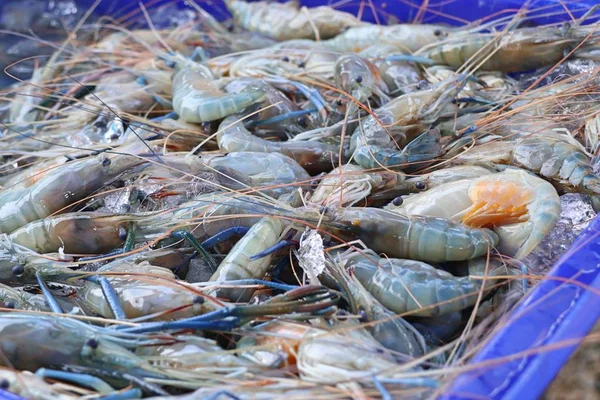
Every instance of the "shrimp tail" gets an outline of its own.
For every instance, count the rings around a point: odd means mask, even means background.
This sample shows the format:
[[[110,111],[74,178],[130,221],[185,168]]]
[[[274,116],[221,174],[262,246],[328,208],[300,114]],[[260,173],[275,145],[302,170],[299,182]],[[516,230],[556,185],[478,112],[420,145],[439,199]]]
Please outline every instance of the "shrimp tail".
[[[356,162],[364,168],[391,167],[399,167],[404,171],[413,171],[423,167],[423,163],[434,159],[442,154],[442,147],[440,143],[441,136],[439,130],[430,130],[422,134],[409,143],[404,149],[400,150],[373,145],[362,146],[357,149],[354,155]]]

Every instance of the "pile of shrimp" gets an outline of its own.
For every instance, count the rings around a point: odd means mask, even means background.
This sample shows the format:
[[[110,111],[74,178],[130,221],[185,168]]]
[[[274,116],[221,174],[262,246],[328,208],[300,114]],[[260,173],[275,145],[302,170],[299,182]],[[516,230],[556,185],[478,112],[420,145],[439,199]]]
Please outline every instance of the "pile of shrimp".
[[[531,256],[557,224],[561,215],[561,196],[575,194],[595,208],[600,207],[600,34],[593,9],[567,23],[532,27],[528,12],[462,27],[428,24],[372,24],[333,7],[225,0],[231,18],[222,21],[192,2],[185,2],[193,18],[168,28],[154,27],[151,10],[140,4],[138,11],[93,23],[85,16],[26,81],[17,82],[2,93],[0,152],[0,388],[31,399],[124,398],[390,398],[434,396],[453,378],[453,365],[463,364],[524,294],[544,276],[531,273]],[[149,29],[132,29],[131,19],[147,19]]]

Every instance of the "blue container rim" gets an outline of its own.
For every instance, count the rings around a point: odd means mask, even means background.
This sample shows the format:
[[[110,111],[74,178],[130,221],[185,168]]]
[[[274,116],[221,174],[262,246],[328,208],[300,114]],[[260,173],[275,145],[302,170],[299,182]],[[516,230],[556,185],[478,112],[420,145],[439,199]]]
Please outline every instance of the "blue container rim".
[[[457,368],[457,374],[437,398],[445,400],[484,398],[499,399],[532,399],[540,396],[578,345],[590,331],[600,316],[600,215],[590,223],[587,228],[547,274],[504,319],[501,329],[494,331],[466,366]],[[430,23],[438,22],[455,24],[478,20],[493,14],[514,13],[521,8],[526,0],[499,0],[495,1],[467,0],[457,0],[449,2],[441,1],[429,4],[421,20]],[[574,14],[579,15],[598,2],[594,0],[565,1],[548,0],[527,1],[528,9],[541,8],[550,16],[540,16],[536,21],[543,23],[563,21],[568,16],[563,7],[568,7]],[[380,16],[395,14],[401,22],[411,22],[418,15],[421,4],[405,0],[392,4],[379,0],[372,0],[379,10],[386,9]],[[101,0],[95,11],[100,14],[133,9],[138,6],[138,0]],[[209,12],[219,10],[218,15],[222,15],[223,6],[222,1],[197,2]],[[23,399],[18,395],[0,390],[0,399],[11,400]],[[320,0],[300,0],[307,7],[329,4]],[[356,13],[360,1],[344,5],[344,10]],[[77,5],[88,8],[93,4],[94,0],[76,0]],[[363,15],[363,19],[374,21],[373,12],[369,15],[368,9]],[[168,1],[151,1],[155,6]],[[150,5],[151,0],[145,0],[146,4]]]

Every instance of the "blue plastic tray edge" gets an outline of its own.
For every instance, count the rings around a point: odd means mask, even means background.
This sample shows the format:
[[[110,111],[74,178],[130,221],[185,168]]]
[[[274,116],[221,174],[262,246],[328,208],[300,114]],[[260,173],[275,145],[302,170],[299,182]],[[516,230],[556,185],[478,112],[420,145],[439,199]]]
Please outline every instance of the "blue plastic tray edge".
[[[600,299],[598,292],[600,285],[600,217],[596,217],[546,276],[510,313],[502,330],[492,335],[468,365],[472,370],[459,374],[438,398],[446,400],[471,399],[475,398],[528,399],[538,398],[556,375],[572,353],[593,327],[600,316]],[[565,301],[571,301],[572,306],[565,311],[555,306],[554,300],[559,300],[563,306]],[[524,343],[534,339],[540,352]],[[521,368],[518,374],[513,375],[515,366],[520,364]],[[496,363],[503,358],[509,358],[504,365]],[[486,362],[493,364],[491,368],[485,368]],[[502,383],[511,383],[502,389]],[[541,334],[545,332],[550,332],[545,337]]]

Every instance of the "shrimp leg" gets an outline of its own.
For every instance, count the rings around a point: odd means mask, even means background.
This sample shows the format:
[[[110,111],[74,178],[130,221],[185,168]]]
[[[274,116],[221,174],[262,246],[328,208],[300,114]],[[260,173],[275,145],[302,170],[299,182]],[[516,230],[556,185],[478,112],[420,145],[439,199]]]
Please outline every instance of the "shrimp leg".
[[[48,305],[52,312],[61,314],[64,312],[50,291],[38,272],[36,274],[36,278],[39,285],[46,300]]]
[[[242,236],[246,234],[250,228],[243,226],[233,226],[235,227],[228,228],[210,237],[202,242],[201,244],[203,248],[209,248],[213,247],[218,244],[230,239],[235,236],[240,235]]]
[[[209,265],[212,271],[216,271],[216,266],[214,261],[211,255],[207,252],[205,248],[191,233],[184,231],[175,231],[171,233],[171,236],[179,239],[183,239],[192,245],[192,246],[202,257]]]
[[[110,394],[116,390],[103,380],[92,375],[79,373],[74,373],[50,369],[44,368],[40,368],[34,374],[44,379],[51,379],[74,383],[80,386],[91,388],[101,394]]]
[[[173,322],[146,323],[138,326],[120,329],[119,332],[136,333],[148,333],[166,330],[191,329],[203,329],[230,330],[245,323],[247,318],[252,317],[270,315],[278,315],[290,313],[308,313],[312,315],[329,309],[339,301],[340,297],[321,286],[302,286],[275,297],[262,304],[238,305],[231,307],[226,307],[200,316],[178,320]]]

